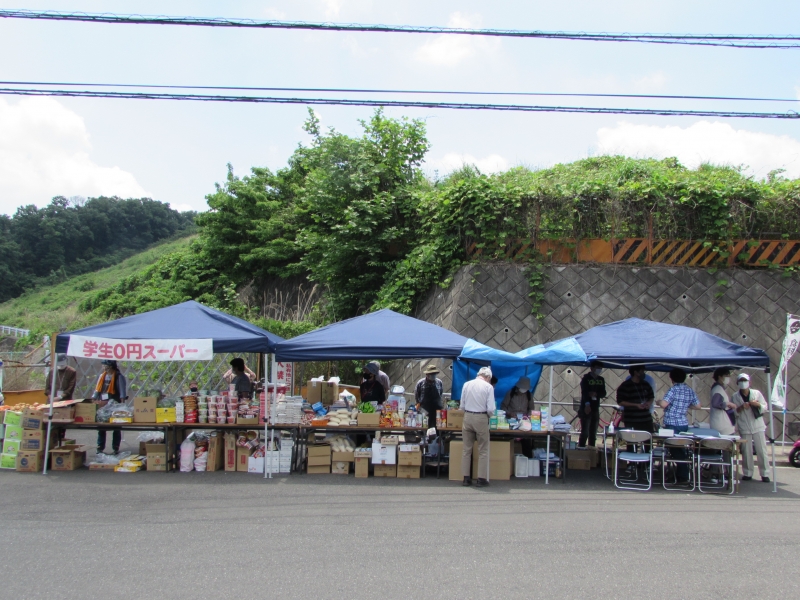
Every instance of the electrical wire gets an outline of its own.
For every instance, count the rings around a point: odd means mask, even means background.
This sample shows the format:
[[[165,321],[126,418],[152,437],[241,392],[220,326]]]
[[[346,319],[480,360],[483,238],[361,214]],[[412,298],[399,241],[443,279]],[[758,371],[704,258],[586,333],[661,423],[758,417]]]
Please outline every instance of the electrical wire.
[[[800,36],[794,35],[683,34],[582,32],[461,28],[428,26],[392,25],[349,23],[309,22],[180,16],[146,15],[25,10],[21,9],[0,9],[0,18],[123,24],[176,25],[187,26],[267,29],[291,29],[325,31],[347,31],[389,33],[439,34],[523,38],[560,39],[567,40],[671,44],[768,49],[772,48],[783,49],[800,47]]]
[[[80,90],[46,90],[26,88],[0,88],[0,95],[49,96],[93,98],[135,99],[251,103],[323,105],[420,108],[435,109],[480,110],[523,112],[612,114],[633,115],[679,116],[725,118],[799,119],[800,115],[793,111],[782,113],[702,110],[686,110],[563,106],[546,106],[414,101],[329,98],[307,98],[186,94],[119,92]]]
[[[586,93],[528,92],[502,92],[435,90],[362,89],[350,88],[313,88],[267,87],[217,86],[140,84],[131,84],[71,82],[38,82],[0,81],[0,85],[31,86],[101,87],[114,88],[211,90],[289,92],[351,93],[356,94],[370,93],[385,94],[434,95],[465,95],[510,96],[561,97],[582,97],[693,100],[736,101],[799,103],[799,98],[770,98],[748,97],[714,96],[634,94]]]

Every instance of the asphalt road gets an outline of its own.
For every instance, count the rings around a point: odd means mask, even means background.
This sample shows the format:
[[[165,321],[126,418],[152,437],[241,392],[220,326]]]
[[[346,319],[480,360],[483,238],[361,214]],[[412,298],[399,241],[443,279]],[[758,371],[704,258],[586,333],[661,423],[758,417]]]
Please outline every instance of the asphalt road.
[[[261,598],[527,598],[531,597],[786,598],[798,592],[797,541],[800,530],[800,469],[780,468],[778,494],[761,481],[744,482],[740,496],[725,497],[657,490],[646,493],[616,491],[598,471],[570,472],[571,481],[545,486],[542,478],[495,482],[487,489],[464,488],[446,480],[355,479],[351,476],[294,474],[270,481],[245,473],[115,473],[80,471],[47,475],[0,472],[0,598]]]

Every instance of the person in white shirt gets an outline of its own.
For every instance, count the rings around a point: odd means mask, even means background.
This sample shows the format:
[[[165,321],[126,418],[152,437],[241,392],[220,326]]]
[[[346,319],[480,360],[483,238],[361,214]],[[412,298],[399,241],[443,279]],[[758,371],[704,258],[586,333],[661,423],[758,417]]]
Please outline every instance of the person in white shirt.
[[[492,374],[490,367],[482,367],[478,372],[476,379],[465,383],[462,389],[459,408],[465,412],[462,430],[463,447],[462,458],[462,464],[463,486],[472,485],[471,471],[473,446],[477,439],[478,453],[478,467],[476,487],[483,487],[488,485],[489,451],[489,418],[495,411],[494,389],[491,384]]]
[[[753,455],[753,448],[755,447],[760,475],[763,482],[770,482],[767,466],[768,462],[765,434],[766,426],[762,414],[767,405],[763,396],[758,390],[750,389],[750,376],[745,373],[740,373],[737,378],[738,390],[731,398],[731,403],[736,405],[736,420],[739,433],[746,442],[742,451],[743,457],[743,481],[751,480],[754,472]]]

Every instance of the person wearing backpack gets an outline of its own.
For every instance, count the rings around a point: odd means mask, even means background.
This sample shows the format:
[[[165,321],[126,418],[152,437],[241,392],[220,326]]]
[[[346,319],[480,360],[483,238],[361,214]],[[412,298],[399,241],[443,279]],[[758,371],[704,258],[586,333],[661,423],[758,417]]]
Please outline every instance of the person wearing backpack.
[[[517,415],[529,416],[534,409],[534,403],[530,389],[530,378],[521,376],[516,384],[505,396],[500,406],[500,410],[505,411],[507,417],[518,418]],[[531,438],[522,438],[522,452],[527,458],[532,458],[533,442]]]

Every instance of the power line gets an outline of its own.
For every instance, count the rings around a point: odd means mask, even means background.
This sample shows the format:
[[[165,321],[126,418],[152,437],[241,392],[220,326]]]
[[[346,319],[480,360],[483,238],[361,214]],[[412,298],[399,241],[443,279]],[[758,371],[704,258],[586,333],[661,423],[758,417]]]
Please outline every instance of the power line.
[[[497,92],[475,91],[431,90],[367,89],[353,88],[312,88],[266,87],[217,86],[140,84],[131,84],[72,82],[38,82],[0,81],[0,85],[90,87],[157,89],[176,89],[285,92],[295,92],[350,93],[358,94],[367,93],[423,95],[466,95],[511,96],[560,97],[586,97],[652,99],[738,101],[798,103],[800,99],[794,98],[770,98],[748,97],[677,95],[588,93],[530,92]]]
[[[800,114],[793,111],[781,113],[726,111],[588,107],[519,105],[413,101],[328,98],[306,98],[183,94],[94,91],[86,90],[47,90],[24,88],[0,88],[0,95],[49,96],[96,98],[197,101],[214,102],[326,105],[382,107],[395,107],[441,109],[507,111],[511,112],[572,113],[674,116],[734,118],[794,119],[800,118]]]
[[[440,34],[524,38],[557,39],[567,40],[646,43],[736,47],[741,48],[800,48],[800,36],[792,35],[685,34],[582,32],[461,28],[425,26],[289,21],[153,15],[126,15],[107,13],[96,13],[0,9],[0,18],[87,22],[117,24],[177,25],[186,26],[268,29],[291,29],[325,31],[347,31],[389,33]]]

